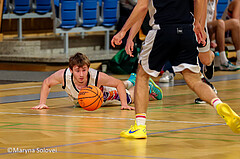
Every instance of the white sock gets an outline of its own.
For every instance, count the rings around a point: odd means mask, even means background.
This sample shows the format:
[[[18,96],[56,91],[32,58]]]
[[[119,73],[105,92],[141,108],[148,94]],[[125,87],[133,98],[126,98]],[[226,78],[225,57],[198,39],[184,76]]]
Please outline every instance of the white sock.
[[[127,88],[125,89],[131,89],[129,88],[133,87],[133,83],[127,80],[125,81],[127,84]]]
[[[213,105],[213,107],[217,110],[216,106],[221,103],[223,103],[219,98],[215,98],[211,100],[211,105]]]
[[[240,50],[238,50],[236,51],[237,57],[237,61],[239,61],[240,63]]]
[[[136,122],[137,126],[142,125],[146,125],[146,113],[139,113],[141,114],[136,114]]]
[[[228,61],[228,59],[227,59],[225,51],[221,51],[223,52],[220,52],[220,60],[221,64],[226,65],[227,65]]]

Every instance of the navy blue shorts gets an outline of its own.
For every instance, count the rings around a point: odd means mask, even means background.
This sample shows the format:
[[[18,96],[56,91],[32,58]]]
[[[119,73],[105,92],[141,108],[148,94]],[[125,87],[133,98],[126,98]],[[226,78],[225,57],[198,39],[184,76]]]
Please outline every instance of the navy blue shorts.
[[[189,69],[193,72],[198,73],[200,70],[198,64],[197,55],[198,57],[197,43],[195,34],[193,30],[193,24],[175,24],[173,25],[167,25],[161,26],[155,25],[152,30],[150,30],[144,42],[142,52],[140,53],[139,60],[144,70],[150,75],[157,77],[165,63],[169,60],[172,65],[175,72],[180,72],[185,69]]]

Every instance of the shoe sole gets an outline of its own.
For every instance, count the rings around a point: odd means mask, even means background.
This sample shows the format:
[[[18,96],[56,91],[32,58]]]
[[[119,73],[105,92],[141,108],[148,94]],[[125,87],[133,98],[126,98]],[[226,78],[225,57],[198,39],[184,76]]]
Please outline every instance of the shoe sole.
[[[147,135],[145,134],[141,135],[136,137],[136,135],[134,136],[135,135],[130,135],[124,134],[128,131],[122,131],[120,134],[121,137],[126,138],[139,139],[143,139],[147,138]]]
[[[196,102],[195,100],[195,104],[206,104],[206,102],[204,101],[200,102]]]
[[[132,135],[128,135],[120,134],[120,136],[124,138],[135,139],[146,139],[147,137],[147,135],[146,135],[135,137]]]
[[[240,118],[227,104],[223,103],[222,103],[217,107],[217,111],[220,116],[226,121],[226,123],[231,129],[234,133],[240,133]]]
[[[169,83],[174,81],[172,80],[165,80],[167,81],[161,80],[163,81],[159,80],[160,83]]]
[[[220,66],[220,71],[238,71],[240,68],[230,69],[226,68],[222,66]]]
[[[150,77],[149,80],[154,86],[160,90],[161,94],[161,99],[159,99],[160,101],[163,97],[163,93],[160,87],[157,85],[156,84]]]

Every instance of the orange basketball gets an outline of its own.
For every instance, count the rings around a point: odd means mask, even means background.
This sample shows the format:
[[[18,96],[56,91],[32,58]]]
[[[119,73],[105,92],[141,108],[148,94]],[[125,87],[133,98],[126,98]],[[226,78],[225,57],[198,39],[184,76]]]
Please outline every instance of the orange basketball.
[[[78,102],[80,106],[84,109],[89,111],[93,111],[101,107],[101,106],[103,102],[103,94],[101,90],[98,87],[90,85],[85,88],[82,88],[78,95]]]

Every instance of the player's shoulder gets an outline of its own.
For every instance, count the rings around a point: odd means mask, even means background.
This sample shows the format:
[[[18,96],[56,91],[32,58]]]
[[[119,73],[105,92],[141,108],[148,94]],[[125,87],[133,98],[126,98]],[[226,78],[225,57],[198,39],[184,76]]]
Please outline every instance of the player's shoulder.
[[[53,74],[55,77],[56,78],[63,78],[67,71],[67,69],[61,69],[57,71]]]
[[[64,68],[66,69],[61,69],[56,72],[56,73],[60,74],[64,74],[68,72],[69,71],[70,73],[70,69],[68,68]]]

